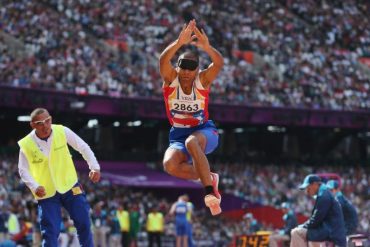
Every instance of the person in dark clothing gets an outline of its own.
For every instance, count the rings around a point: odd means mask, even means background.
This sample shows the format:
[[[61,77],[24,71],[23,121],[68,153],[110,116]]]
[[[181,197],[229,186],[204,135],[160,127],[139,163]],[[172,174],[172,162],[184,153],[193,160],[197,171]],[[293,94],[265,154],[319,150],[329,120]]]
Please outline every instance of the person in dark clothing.
[[[290,203],[286,202],[283,202],[281,206],[282,209],[284,214],[283,216],[283,220],[285,224],[283,229],[280,230],[275,234],[270,235],[269,240],[269,247],[276,247],[281,246],[278,244],[284,241],[290,241],[290,236],[291,230],[297,226],[298,224],[296,216],[294,212],[291,207]]]
[[[0,242],[1,242],[9,237],[7,235],[8,232],[7,225],[6,226],[9,216],[9,214],[3,205],[2,208],[0,210]]]
[[[329,190],[331,191],[334,196],[339,202],[341,206],[343,214],[345,225],[346,235],[348,235],[355,234],[358,223],[358,217],[357,212],[355,208],[351,202],[344,196],[339,187],[339,185],[338,181],[334,180],[329,180],[326,185]]]
[[[343,215],[339,203],[329,191],[325,184],[323,184],[320,177],[314,174],[310,174],[305,178],[303,183],[298,188],[302,190],[306,190],[306,193],[310,196],[316,197],[315,204],[310,218],[303,224],[298,226],[291,231],[291,241],[290,246],[293,247],[304,246],[315,247],[319,247],[321,243],[319,242],[328,241],[332,242],[337,246],[342,247],[346,247],[346,239]]]
[[[252,213],[248,213],[244,215],[243,218],[245,221],[245,229],[244,231],[249,234],[254,234],[259,231],[261,230],[261,226],[259,222],[255,219]]]

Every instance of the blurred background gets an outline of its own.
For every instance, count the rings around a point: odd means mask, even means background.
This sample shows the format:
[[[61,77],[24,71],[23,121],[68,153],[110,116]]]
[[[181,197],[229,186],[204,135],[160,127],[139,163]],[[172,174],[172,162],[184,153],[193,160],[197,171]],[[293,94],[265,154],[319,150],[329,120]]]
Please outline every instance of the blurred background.
[[[370,2],[365,0],[327,1],[302,0],[200,1],[152,0],[125,1],[81,0],[77,1],[61,0],[1,0],[0,6],[0,235],[2,240],[12,239],[22,246],[37,246],[36,203],[28,189],[20,180],[17,168],[19,149],[16,142],[30,131],[29,114],[35,107],[46,107],[53,117],[53,123],[67,125],[89,144],[100,162],[103,174],[101,183],[95,185],[88,181],[86,164],[78,153],[73,153],[83,185],[92,209],[93,230],[104,235],[97,246],[114,246],[111,239],[115,234],[111,215],[120,206],[137,214],[137,246],[147,246],[146,218],[151,209],[156,208],[165,215],[165,227],[162,240],[164,246],[174,246],[174,219],[168,215],[169,207],[185,192],[194,204],[193,235],[196,246],[231,246],[237,235],[256,233],[243,216],[250,213],[263,231],[273,232],[283,227],[281,203],[289,202],[301,223],[309,216],[314,202],[296,188],[308,173],[319,173],[328,178],[333,177],[341,181],[343,192],[355,206],[359,215],[358,233],[370,233],[370,209]],[[208,36],[211,44],[225,56],[224,68],[212,85],[209,111],[219,130],[220,140],[218,149],[209,156],[211,170],[220,174],[220,189],[223,195],[223,214],[213,218],[203,204],[203,188],[196,182],[176,179],[164,173],[161,162],[168,143],[169,124],[166,118],[158,66],[158,57],[162,50],[177,37],[183,24],[194,18]],[[66,214],[63,233],[68,240],[61,240],[61,246],[73,246],[77,245],[72,225]],[[206,67],[210,62],[206,54],[201,53],[201,66]],[[95,218],[101,219],[103,224],[94,225]]]

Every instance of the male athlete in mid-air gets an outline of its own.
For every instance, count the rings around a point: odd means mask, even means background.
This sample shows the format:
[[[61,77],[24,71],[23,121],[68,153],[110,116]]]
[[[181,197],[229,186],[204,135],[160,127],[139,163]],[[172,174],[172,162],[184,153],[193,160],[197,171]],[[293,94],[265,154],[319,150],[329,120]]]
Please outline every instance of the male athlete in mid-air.
[[[180,178],[193,180],[200,178],[205,190],[206,194],[204,198],[206,206],[210,208],[212,215],[216,215],[221,213],[220,203],[221,201],[221,196],[218,190],[219,175],[215,173],[211,173],[208,161],[206,155],[212,152],[218,146],[218,132],[213,122],[208,119],[208,113],[209,93],[211,84],[223,66],[223,58],[221,54],[209,44],[208,38],[204,31],[197,28],[195,20],[191,20],[187,25],[184,25],[177,39],[173,42],[164,50],[160,56],[159,63],[160,73],[163,80],[163,91],[167,115],[172,127],[169,134],[170,144],[165,153],[163,162],[165,170],[170,174]],[[178,59],[176,68],[172,66],[171,60],[175,55],[177,51],[185,45],[192,45],[207,53],[212,62],[205,70],[199,70],[199,57],[195,52],[187,51],[181,54]]]

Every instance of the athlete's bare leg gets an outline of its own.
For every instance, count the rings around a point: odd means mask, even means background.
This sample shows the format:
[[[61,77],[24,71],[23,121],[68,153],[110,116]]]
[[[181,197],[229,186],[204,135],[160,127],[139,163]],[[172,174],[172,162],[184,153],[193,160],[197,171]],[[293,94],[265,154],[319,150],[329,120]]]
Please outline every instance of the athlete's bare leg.
[[[177,177],[185,179],[197,179],[199,177],[205,189],[206,195],[204,200],[206,205],[211,211],[212,215],[218,215],[223,211],[220,207],[221,197],[217,189],[218,183],[218,174],[216,180],[211,174],[208,160],[204,152],[207,142],[207,138],[200,132],[195,132],[187,138],[185,142],[186,148],[193,160],[193,166],[188,164],[186,155],[182,151],[170,148],[168,148],[165,154],[163,164],[166,171],[170,174]]]
[[[207,141],[206,137],[201,133],[199,132],[195,132],[186,139],[185,144],[185,145],[193,160],[193,163],[196,171],[200,178],[203,185],[206,186],[212,186],[212,181],[210,173],[210,169],[209,165],[208,160],[204,152]]]
[[[164,168],[166,172],[176,177],[183,178],[181,179],[195,180],[199,179],[198,173],[196,172],[195,167],[187,162],[187,156],[181,151],[177,149],[169,148],[168,148],[165,153],[163,163]]]
[[[186,139],[185,144],[186,147],[193,159],[193,162],[195,169],[197,172],[205,189],[206,195],[204,199],[206,205],[210,210],[212,215],[216,215],[221,214],[222,210],[220,206],[221,201],[221,197],[218,191],[217,186],[214,186],[212,182],[212,178],[208,161],[204,151],[207,143],[207,138],[200,132],[195,132]]]
[[[195,132],[186,139],[185,145],[189,153],[192,157],[193,161],[193,166],[187,162],[187,157],[182,151],[172,148],[168,148],[165,153],[163,163],[165,171],[170,174],[177,177],[184,179],[196,180],[196,179],[200,178],[203,185],[206,186],[212,186],[212,180],[210,174],[210,169],[208,161],[206,156],[204,152],[205,146],[207,141],[205,136],[199,132]]]

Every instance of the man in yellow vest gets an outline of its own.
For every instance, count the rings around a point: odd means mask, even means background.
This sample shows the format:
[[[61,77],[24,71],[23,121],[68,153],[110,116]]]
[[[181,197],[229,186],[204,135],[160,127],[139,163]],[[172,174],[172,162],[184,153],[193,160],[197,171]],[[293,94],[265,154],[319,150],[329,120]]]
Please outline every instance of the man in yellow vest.
[[[119,205],[116,214],[119,222],[121,233],[121,243],[122,247],[129,247],[130,239],[129,240],[130,223],[129,212],[122,206],[124,205]]]
[[[38,202],[38,214],[42,237],[42,247],[53,247],[58,246],[58,238],[60,231],[61,219],[61,207],[63,206],[68,212],[76,228],[81,246],[94,247],[89,216],[89,206],[84,192],[78,181],[77,173],[68,148],[68,144],[81,154],[88,164],[90,169],[89,177],[91,181],[95,183],[100,180],[100,167],[94,154],[87,143],[71,130],[65,126],[52,124],[52,118],[47,110],[43,108],[38,108],[32,111],[30,124],[33,130],[25,137],[18,142],[20,149],[18,168],[21,179],[31,191]]]
[[[157,245],[157,247],[161,247],[161,235],[163,234],[164,228],[164,218],[162,213],[158,211],[158,209],[154,206],[153,206],[150,213],[148,214],[147,219],[146,225],[148,234],[149,247],[153,247],[155,242]]]

